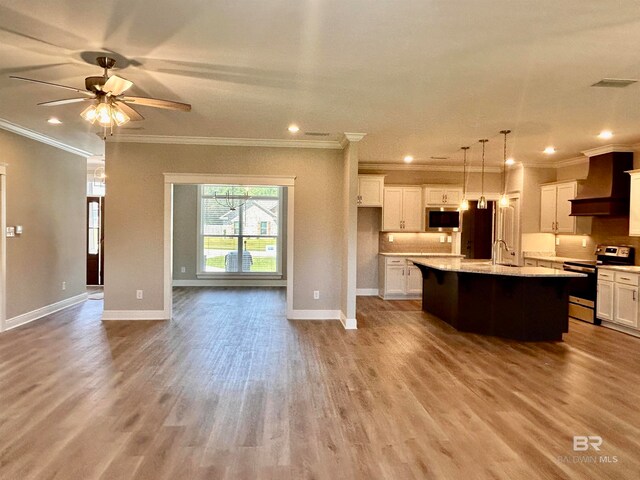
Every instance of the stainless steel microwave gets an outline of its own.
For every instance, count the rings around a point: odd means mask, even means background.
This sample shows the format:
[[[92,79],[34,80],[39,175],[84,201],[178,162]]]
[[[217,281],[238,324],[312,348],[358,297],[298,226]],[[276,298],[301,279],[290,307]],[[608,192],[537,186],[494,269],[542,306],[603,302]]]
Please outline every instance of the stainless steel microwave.
[[[461,222],[461,213],[456,209],[439,207],[437,208],[426,208],[426,219],[425,223],[427,231],[441,232],[446,231],[459,231]]]

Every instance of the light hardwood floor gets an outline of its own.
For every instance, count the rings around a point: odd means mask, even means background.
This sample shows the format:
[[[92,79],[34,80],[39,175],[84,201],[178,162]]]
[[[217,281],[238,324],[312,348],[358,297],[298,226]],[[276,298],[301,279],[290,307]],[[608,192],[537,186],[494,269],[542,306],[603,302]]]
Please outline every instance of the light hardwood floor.
[[[384,302],[375,298],[358,298],[358,331],[345,331],[337,321],[287,321],[284,317],[284,292],[278,289],[175,289],[175,321],[100,322],[101,301],[90,301],[0,336],[0,479],[303,479],[533,479],[636,479],[640,477],[640,339],[582,323],[573,323],[564,343],[521,343],[459,333],[421,311],[419,302]],[[598,456],[617,456],[618,463],[604,464],[565,463],[588,454],[572,451],[572,435],[601,435],[604,441]]]

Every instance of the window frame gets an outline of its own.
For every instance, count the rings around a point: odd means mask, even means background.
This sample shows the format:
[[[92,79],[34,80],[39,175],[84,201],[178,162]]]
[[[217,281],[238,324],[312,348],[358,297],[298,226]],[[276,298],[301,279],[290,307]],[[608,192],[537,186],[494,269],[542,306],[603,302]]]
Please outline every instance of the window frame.
[[[203,198],[213,198],[213,196],[202,194],[205,186],[218,186],[248,188],[252,185],[218,184],[199,184],[197,198],[197,254],[196,277],[200,279],[245,279],[256,278],[268,280],[279,280],[283,278],[282,266],[283,238],[283,224],[285,208],[284,203],[284,187],[276,185],[256,185],[260,187],[273,187],[278,188],[279,196],[252,196],[251,199],[260,200],[278,200],[278,235],[244,235],[243,217],[240,216],[238,234],[232,235],[204,235],[202,219],[202,204]],[[238,238],[238,258],[242,259],[243,241],[247,238],[276,238],[277,242],[276,255],[276,272],[205,272],[204,243],[204,237]],[[244,204],[241,208],[244,215]]]

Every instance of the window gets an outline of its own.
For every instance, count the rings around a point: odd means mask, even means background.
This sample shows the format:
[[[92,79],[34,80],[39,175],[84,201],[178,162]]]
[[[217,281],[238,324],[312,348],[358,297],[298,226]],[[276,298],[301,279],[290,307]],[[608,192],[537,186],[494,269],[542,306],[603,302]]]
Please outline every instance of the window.
[[[280,220],[282,216],[282,187],[272,186],[201,185],[199,189],[199,275],[204,276],[259,275],[281,276],[281,235]],[[227,195],[231,196],[230,205],[222,199]],[[248,200],[242,197],[248,194]]]

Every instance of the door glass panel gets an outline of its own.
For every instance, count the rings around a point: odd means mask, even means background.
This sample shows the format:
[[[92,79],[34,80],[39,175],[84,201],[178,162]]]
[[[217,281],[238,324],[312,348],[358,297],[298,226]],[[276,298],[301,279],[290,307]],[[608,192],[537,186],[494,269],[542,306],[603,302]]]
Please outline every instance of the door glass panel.
[[[88,205],[88,253],[92,255],[97,255],[99,252],[100,220],[99,215],[99,202],[90,202]]]

